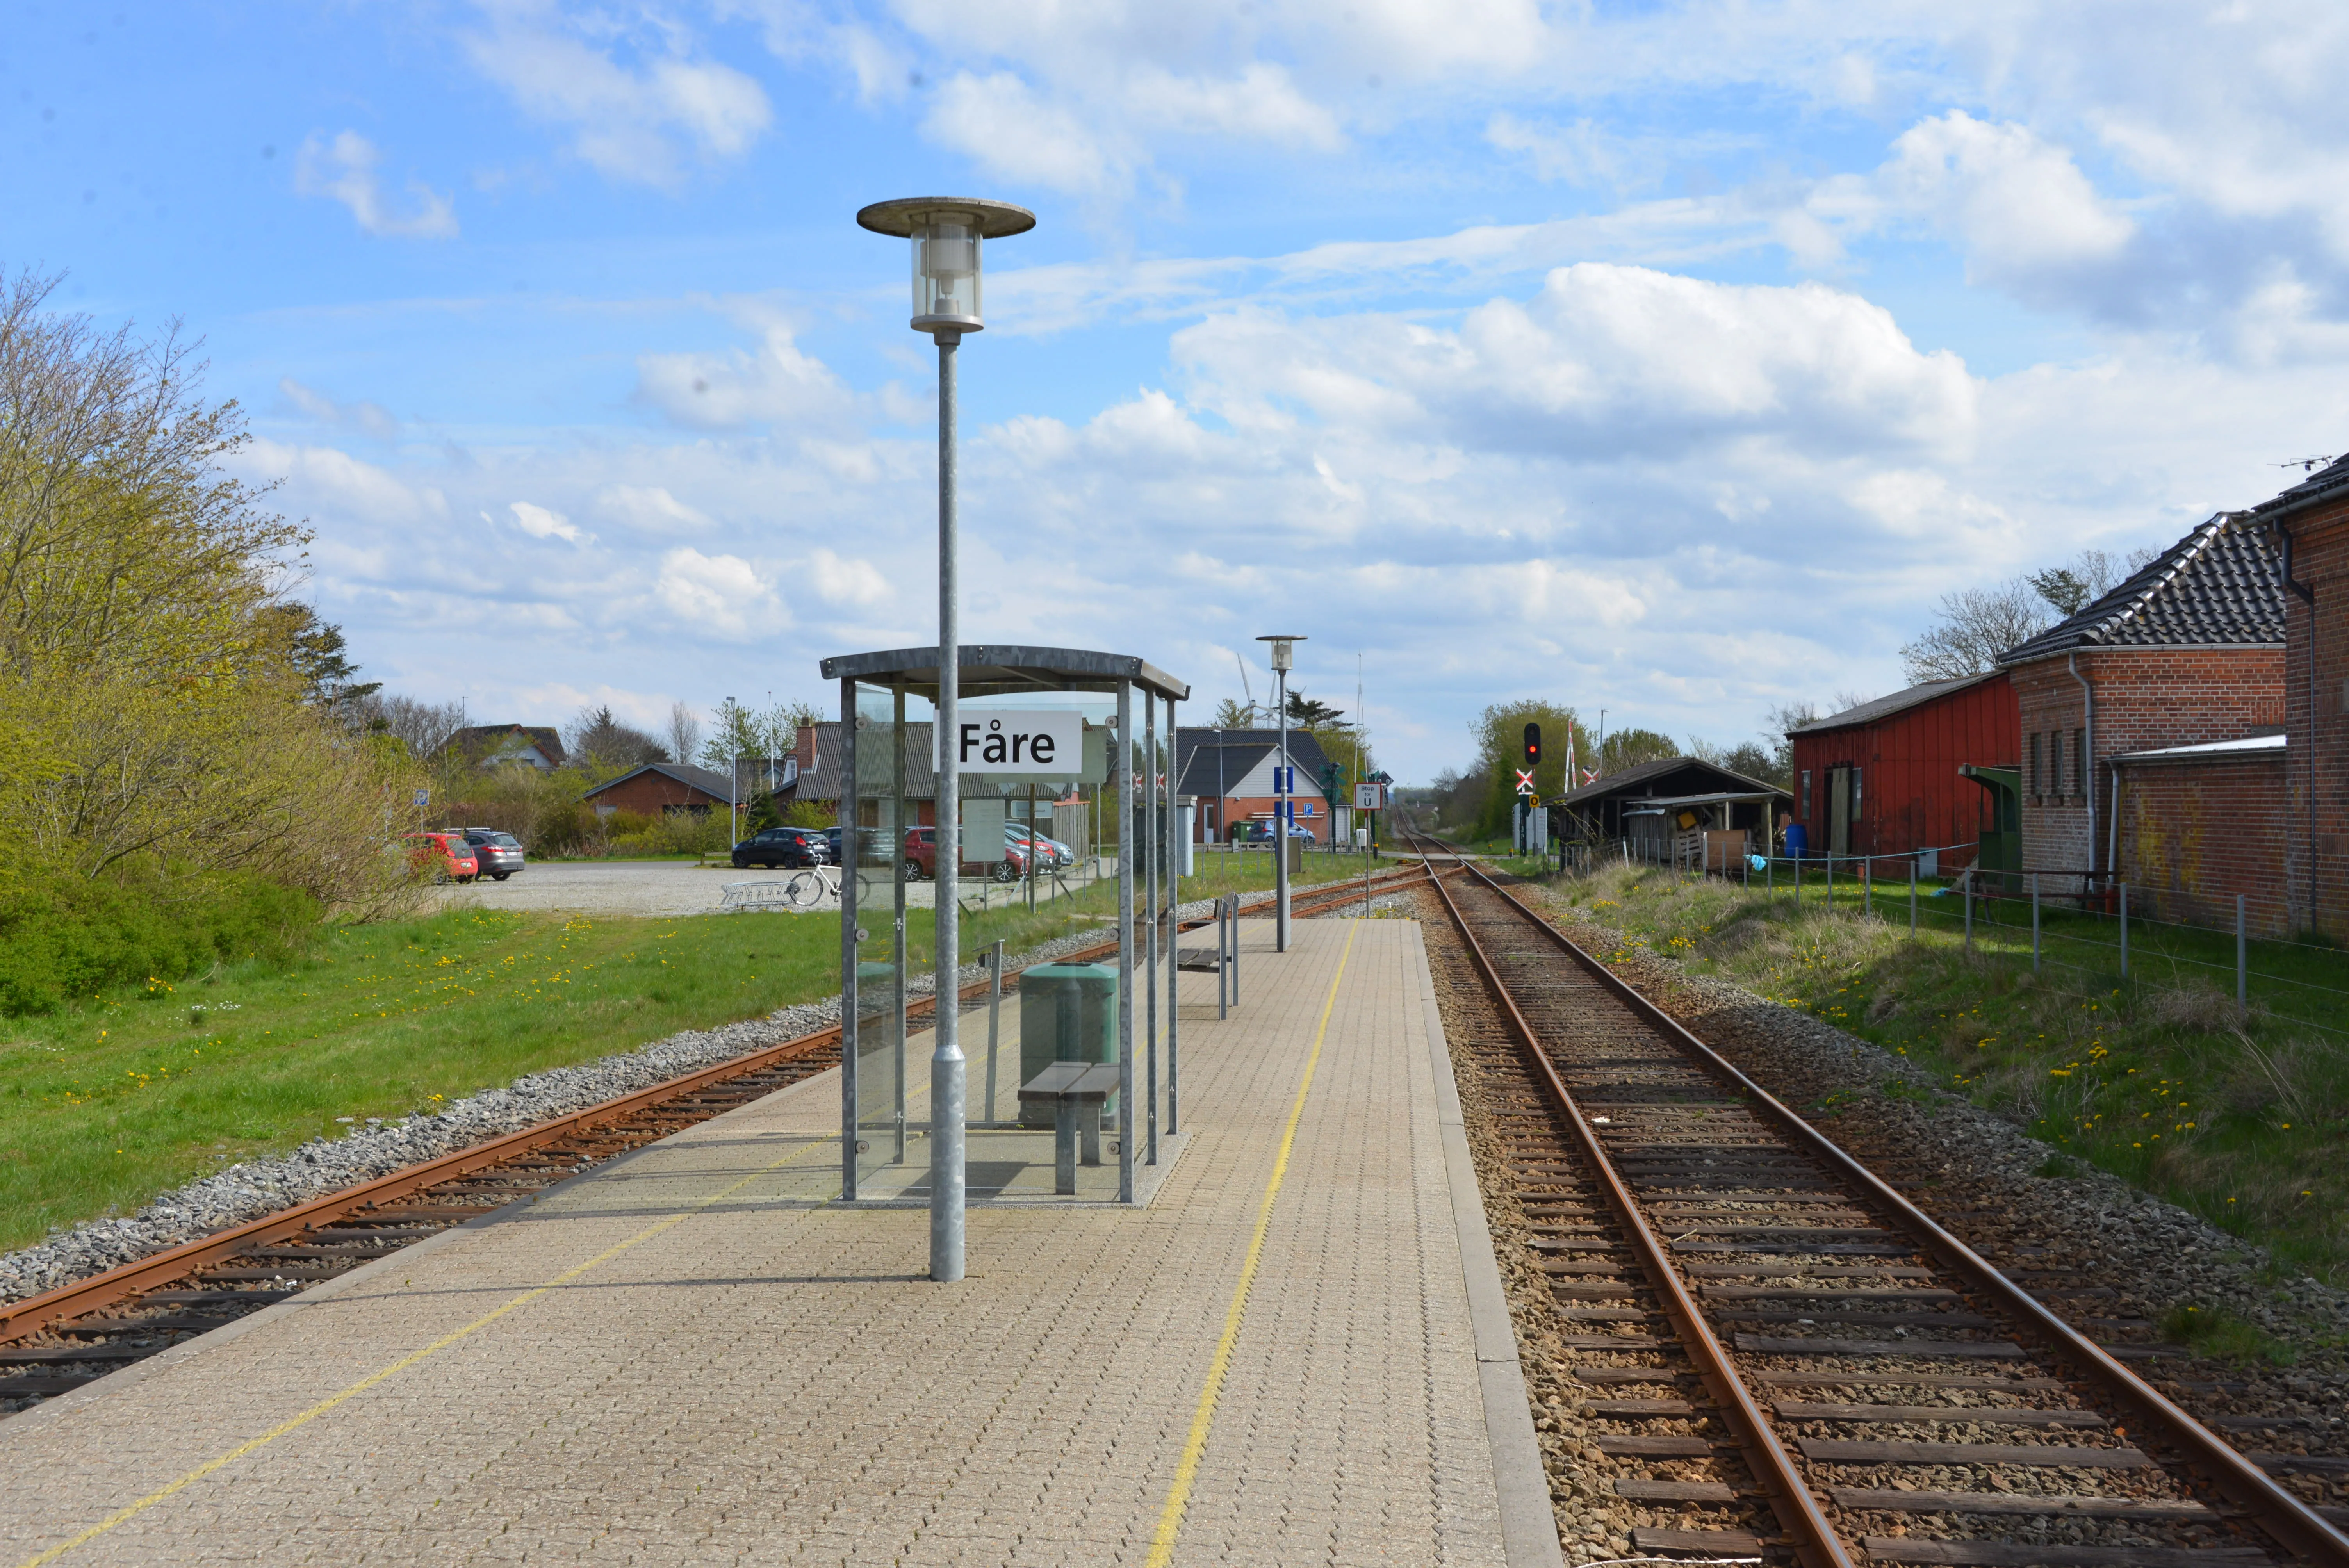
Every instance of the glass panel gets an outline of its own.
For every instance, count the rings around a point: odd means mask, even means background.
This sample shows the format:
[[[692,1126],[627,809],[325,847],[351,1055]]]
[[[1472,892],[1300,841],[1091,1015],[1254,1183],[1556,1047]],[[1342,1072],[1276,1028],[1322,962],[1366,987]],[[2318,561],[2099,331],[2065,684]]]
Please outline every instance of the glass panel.
[[[856,1116],[860,1191],[874,1172],[921,1157],[911,1138],[909,1095],[916,1064],[909,1064],[905,1015],[908,975],[907,837],[916,809],[908,789],[904,694],[888,688],[860,686],[856,694],[856,824],[843,876],[854,875],[858,927],[857,965],[858,1060]]]

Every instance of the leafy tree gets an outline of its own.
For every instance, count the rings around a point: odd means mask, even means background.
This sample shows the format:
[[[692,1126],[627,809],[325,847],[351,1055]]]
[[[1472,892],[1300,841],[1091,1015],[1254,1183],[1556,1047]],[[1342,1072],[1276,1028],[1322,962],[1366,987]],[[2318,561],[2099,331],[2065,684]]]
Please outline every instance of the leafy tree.
[[[1900,650],[1906,672],[1911,683],[1960,678],[1993,669],[1998,656],[2098,599],[2156,556],[2155,550],[2135,550],[2117,562],[2106,552],[2090,548],[2067,565],[2021,576],[1997,587],[1957,590],[1942,596],[1938,623]]]
[[[1213,727],[1219,729],[1247,729],[1255,727],[1257,715],[1255,706],[1226,697],[1221,700],[1210,721]]]
[[[1600,768],[1602,776],[1611,775],[1647,762],[1667,759],[1683,755],[1682,750],[1669,736],[1637,727],[1609,732],[1601,748]]]
[[[337,634],[284,604],[277,593],[309,535],[274,514],[229,469],[247,438],[236,405],[202,400],[191,348],[171,333],[145,343],[46,309],[55,281],[25,274],[0,282],[0,831],[16,851],[0,861],[0,886],[29,877],[141,878],[162,897],[176,884],[199,896],[229,870],[254,870],[342,909],[378,908],[404,881],[387,843],[400,829],[416,771],[395,743],[359,732],[330,711],[351,673]]]
[[[1574,710],[1543,699],[1526,699],[1486,707],[1470,727],[1478,748],[1473,774],[1481,785],[1466,791],[1455,786],[1454,796],[1464,805],[1469,796],[1476,797],[1475,817],[1449,819],[1473,820],[1476,831],[1486,837],[1507,832],[1517,789],[1516,772],[1522,767],[1524,727],[1529,722],[1541,726],[1544,757],[1534,771],[1537,792],[1545,799],[1564,793],[1568,787],[1566,770],[1569,743],[1578,764],[1588,768],[1592,750],[1589,735]]]

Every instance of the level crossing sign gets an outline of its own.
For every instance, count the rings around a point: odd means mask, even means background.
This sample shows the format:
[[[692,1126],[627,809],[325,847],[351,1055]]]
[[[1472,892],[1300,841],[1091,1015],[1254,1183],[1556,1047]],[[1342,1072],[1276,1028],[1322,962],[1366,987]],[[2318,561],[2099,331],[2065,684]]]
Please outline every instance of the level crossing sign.
[[[1517,782],[1516,792],[1522,795],[1532,796],[1536,789],[1533,773],[1526,769],[1516,769]]]

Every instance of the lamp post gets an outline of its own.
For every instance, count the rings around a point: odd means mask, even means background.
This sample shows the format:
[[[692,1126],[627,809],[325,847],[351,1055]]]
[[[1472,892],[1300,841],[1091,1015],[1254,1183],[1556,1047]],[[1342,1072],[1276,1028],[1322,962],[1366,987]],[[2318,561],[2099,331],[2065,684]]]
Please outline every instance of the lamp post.
[[[1271,661],[1278,685],[1278,741],[1275,776],[1275,838],[1277,908],[1276,949],[1284,954],[1288,947],[1291,916],[1290,892],[1288,867],[1293,774],[1287,749],[1288,722],[1287,676],[1293,665],[1293,645],[1307,638],[1295,634],[1267,634],[1256,639],[1270,644]]]
[[[1025,232],[1036,223],[1032,211],[999,201],[958,198],[915,198],[874,203],[856,214],[862,228],[912,241],[913,330],[933,336],[938,354],[939,441],[939,627],[936,729],[938,762],[936,778],[935,954],[936,994],[943,1002],[956,994],[959,965],[958,938],[959,801],[957,350],[963,335],[981,330],[981,241]],[[958,1282],[965,1276],[966,1136],[966,1060],[958,1045],[958,1009],[943,1004],[935,1012],[931,1097],[930,1278],[940,1283]]]

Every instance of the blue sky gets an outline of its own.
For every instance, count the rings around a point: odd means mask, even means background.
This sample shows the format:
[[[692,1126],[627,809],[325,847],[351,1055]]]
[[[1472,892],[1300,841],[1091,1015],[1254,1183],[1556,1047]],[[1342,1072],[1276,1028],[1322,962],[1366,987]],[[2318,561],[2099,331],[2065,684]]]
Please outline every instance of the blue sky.
[[[1304,631],[1298,683],[1351,710],[1359,655],[1379,748],[1401,778],[1466,759],[1466,718],[1489,701],[1537,695],[1681,736],[1744,739],[1775,702],[1887,691],[1940,593],[2104,549],[2158,543],[2289,482],[2282,464],[2349,442],[2348,15],[2316,3],[1535,5],[1526,0],[812,4],[18,4],[0,48],[0,266],[64,273],[63,307],[204,338],[212,394],[241,400],[255,436],[237,467],[317,531],[305,585],[374,678],[492,720],[557,723],[588,702],[654,725],[675,699],[824,697],[820,656],[935,637],[932,350],[905,327],[906,256],[852,222],[867,201],[946,191],[1030,205],[1040,227],[988,251],[988,330],[964,349],[967,636],[1133,651],[1192,680],[1201,700],[1237,695],[1258,631]]]

